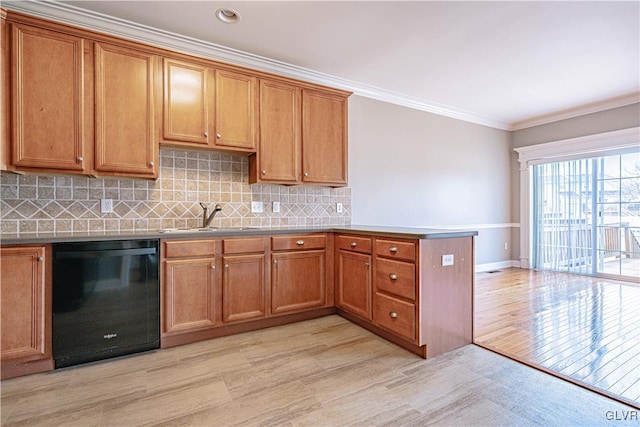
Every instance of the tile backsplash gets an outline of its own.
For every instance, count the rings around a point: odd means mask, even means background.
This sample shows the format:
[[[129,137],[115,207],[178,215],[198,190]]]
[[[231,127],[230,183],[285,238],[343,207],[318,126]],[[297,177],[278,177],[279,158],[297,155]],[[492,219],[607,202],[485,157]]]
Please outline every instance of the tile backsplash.
[[[75,232],[142,231],[166,228],[201,226],[202,216],[200,201],[212,209],[217,202],[223,208],[212,221],[211,227],[280,227],[348,225],[351,221],[351,194],[349,188],[248,184],[248,161],[246,157],[219,153],[161,149],[159,178],[155,181],[125,178],[93,178],[76,176],[17,174],[2,172],[0,184],[1,192],[0,206],[1,234],[56,232]],[[100,199],[113,199],[113,213],[101,214]],[[264,213],[251,213],[251,201],[263,201]],[[280,201],[280,213],[274,213],[271,206],[274,201]],[[336,203],[343,203],[343,213],[336,212]]]

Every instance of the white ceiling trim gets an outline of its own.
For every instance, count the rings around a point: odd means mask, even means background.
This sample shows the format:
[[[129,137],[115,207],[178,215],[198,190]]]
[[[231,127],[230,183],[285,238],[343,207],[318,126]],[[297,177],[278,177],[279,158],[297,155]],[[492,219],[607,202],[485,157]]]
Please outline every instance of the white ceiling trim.
[[[608,100],[594,103],[546,115],[541,116],[515,123],[512,125],[510,130],[515,131],[545,124],[561,120],[568,119],[588,114],[633,104],[640,103],[640,93],[633,93]]]
[[[8,9],[38,17],[92,30],[152,45],[223,62],[272,73],[337,88],[350,91],[357,95],[375,99],[460,120],[503,130],[511,130],[510,124],[437,103],[429,102],[372,86],[344,79],[257,55],[158,29],[75,7],[71,5],[41,1],[21,1],[19,2],[5,2],[4,6]]]
[[[140,24],[85,10],[68,4],[45,1],[10,1],[3,4],[7,9],[96,31],[152,45],[223,62],[272,73],[341,89],[351,91],[357,95],[436,114],[497,129],[512,131],[639,102],[639,94],[634,94],[590,105],[515,123],[507,123],[449,106],[409,96],[315,71],[283,62]]]

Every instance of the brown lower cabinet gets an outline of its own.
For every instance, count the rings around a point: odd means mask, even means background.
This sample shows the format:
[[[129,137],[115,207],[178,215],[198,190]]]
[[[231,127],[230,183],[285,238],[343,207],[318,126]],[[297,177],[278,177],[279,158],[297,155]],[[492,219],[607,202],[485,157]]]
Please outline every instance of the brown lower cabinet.
[[[335,234],[330,232],[229,237],[170,238],[161,240],[161,348],[169,347],[336,313],[425,358],[449,351],[472,342],[474,251],[473,236],[419,239],[391,238],[374,234]],[[12,245],[2,247],[0,257],[3,276],[0,289],[2,309],[2,379],[53,369],[51,341],[51,245]]]
[[[266,317],[266,270],[265,237],[256,237],[254,238],[242,238],[224,239],[223,244],[222,297],[222,322],[230,322],[259,319]]]
[[[425,358],[446,352],[472,342],[474,253],[472,236],[423,239],[401,239],[376,236],[367,237],[338,234],[336,238],[337,278],[336,305],[340,314],[358,324]],[[453,256],[453,265],[443,265],[443,255]],[[369,273],[365,267],[367,262],[372,262],[373,271]]]
[[[164,241],[162,255],[161,322],[161,332],[163,337],[197,331],[216,326],[215,287],[216,282],[215,267],[215,239],[198,240]]]
[[[333,305],[333,263],[326,253],[332,253],[331,238],[324,233],[318,234],[216,238],[170,239],[161,240],[161,347],[165,348],[225,335],[317,317],[335,312]]]
[[[52,354],[51,267],[51,253],[49,244],[43,246],[12,246],[2,247],[0,251],[0,266],[2,273],[2,279],[0,283],[1,307],[1,375],[3,379],[54,369]]]

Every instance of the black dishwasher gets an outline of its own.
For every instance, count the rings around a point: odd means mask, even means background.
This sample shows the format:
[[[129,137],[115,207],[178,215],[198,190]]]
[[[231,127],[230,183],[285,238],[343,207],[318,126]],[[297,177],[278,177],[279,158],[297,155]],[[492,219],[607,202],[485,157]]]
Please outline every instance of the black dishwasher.
[[[158,240],[129,240],[125,241],[109,241],[53,244],[53,354],[56,368],[69,366],[158,348],[160,340],[159,325],[159,284],[158,277],[159,261]]]

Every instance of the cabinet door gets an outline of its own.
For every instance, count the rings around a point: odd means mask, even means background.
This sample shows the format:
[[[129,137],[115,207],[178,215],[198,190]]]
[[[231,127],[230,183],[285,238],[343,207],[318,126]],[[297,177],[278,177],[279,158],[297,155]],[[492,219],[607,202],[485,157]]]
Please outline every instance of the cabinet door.
[[[325,250],[320,251],[308,251],[276,253],[272,254],[272,305],[271,309],[273,314],[283,313],[324,306],[326,301],[325,256]]]
[[[372,318],[372,290],[371,255],[361,254],[344,251],[339,251],[338,256],[338,284],[336,305],[345,310],[369,320]]]
[[[163,310],[163,334],[171,335],[199,330],[213,327],[215,322],[214,291],[214,259],[208,258],[206,259],[171,260],[165,261],[163,299],[164,303]]]
[[[347,103],[345,98],[318,91],[308,90],[302,90],[302,139],[303,173],[302,180],[307,183],[338,185],[346,185],[347,179]]]
[[[179,141],[197,144],[208,145],[210,140],[209,129],[209,109],[210,89],[208,85],[208,70],[205,66],[164,58],[164,70],[163,133],[164,140]]]
[[[109,174],[153,178],[157,177],[157,142],[158,133],[156,128],[157,100],[157,57],[147,53],[113,45],[96,43],[95,48],[95,170]]]
[[[245,151],[255,151],[256,147],[255,141],[256,101],[256,78],[248,75],[224,70],[215,70],[215,84],[216,88],[215,99],[215,121],[216,137],[215,144],[222,147],[236,148]]]
[[[256,177],[255,182],[271,182],[294,183],[299,180],[300,158],[300,89],[294,86],[267,80],[261,80],[259,99],[260,108],[259,147],[257,154],[258,159],[257,164],[251,166],[257,170],[251,170],[251,175]]]
[[[222,303],[223,309],[223,321],[228,322],[233,321],[254,319],[264,317],[266,313],[265,288],[265,254],[254,254],[252,255],[224,256]]]
[[[1,306],[1,359],[3,364],[8,363],[26,362],[43,359],[51,358],[51,322],[50,297],[45,276],[45,247],[11,247],[0,249],[0,263],[2,274],[2,280],[0,284]]]
[[[18,24],[12,24],[11,68],[12,130],[11,162],[14,167],[36,168],[79,173],[84,171],[83,109],[84,95],[84,42],[81,38],[39,28]]]

